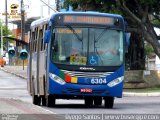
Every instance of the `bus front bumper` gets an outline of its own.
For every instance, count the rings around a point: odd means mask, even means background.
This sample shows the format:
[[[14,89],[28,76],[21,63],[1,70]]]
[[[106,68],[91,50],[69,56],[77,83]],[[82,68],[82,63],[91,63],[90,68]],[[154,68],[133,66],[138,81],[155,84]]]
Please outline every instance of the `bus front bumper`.
[[[98,96],[105,97],[105,96],[120,97],[121,99],[122,95],[123,87],[123,82],[122,82],[115,86],[111,87],[107,86],[107,84],[103,85],[89,85],[77,84],[67,83],[63,85],[61,85],[50,79],[49,82],[48,94],[56,95],[61,96],[65,95],[72,96],[91,96],[95,97]]]

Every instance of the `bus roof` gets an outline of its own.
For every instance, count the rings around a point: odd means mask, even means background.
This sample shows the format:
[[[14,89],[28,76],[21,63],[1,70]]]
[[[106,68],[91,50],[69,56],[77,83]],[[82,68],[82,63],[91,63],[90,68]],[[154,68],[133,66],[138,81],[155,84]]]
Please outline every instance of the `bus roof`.
[[[32,28],[43,25],[47,23],[48,23],[48,22],[50,18],[48,17],[49,18],[44,18],[38,19],[32,22],[31,24],[31,28]]]

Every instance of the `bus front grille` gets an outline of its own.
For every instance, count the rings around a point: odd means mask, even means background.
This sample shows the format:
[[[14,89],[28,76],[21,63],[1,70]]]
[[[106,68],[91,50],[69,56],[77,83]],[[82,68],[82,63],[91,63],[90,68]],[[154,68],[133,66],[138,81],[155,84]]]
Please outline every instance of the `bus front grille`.
[[[66,74],[68,74],[72,76],[81,77],[95,78],[101,77],[105,77],[113,73],[114,72],[85,72],[75,71],[61,70]]]

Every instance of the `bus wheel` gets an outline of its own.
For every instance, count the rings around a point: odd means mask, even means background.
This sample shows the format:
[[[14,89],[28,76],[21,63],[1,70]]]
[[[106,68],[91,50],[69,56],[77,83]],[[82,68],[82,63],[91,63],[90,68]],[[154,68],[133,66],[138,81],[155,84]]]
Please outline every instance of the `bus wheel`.
[[[45,96],[43,96],[41,97],[42,101],[42,105],[45,106],[46,106],[46,100]]]
[[[47,108],[48,107],[54,107],[55,105],[55,97],[50,95],[48,95],[46,101]]]
[[[102,98],[100,97],[96,98],[94,98],[94,105],[98,106],[102,105]]]
[[[105,108],[113,108],[114,102],[114,97],[106,97],[104,98],[105,102]]]
[[[42,104],[41,103],[41,97],[37,95],[36,94],[35,96],[34,85],[33,83],[32,90],[32,100],[33,104],[38,105]]]
[[[87,107],[91,107],[93,104],[93,99],[94,98],[89,97],[85,98],[85,106]]]
[[[40,105],[41,101],[41,98],[37,95],[32,95],[33,104],[38,105]]]

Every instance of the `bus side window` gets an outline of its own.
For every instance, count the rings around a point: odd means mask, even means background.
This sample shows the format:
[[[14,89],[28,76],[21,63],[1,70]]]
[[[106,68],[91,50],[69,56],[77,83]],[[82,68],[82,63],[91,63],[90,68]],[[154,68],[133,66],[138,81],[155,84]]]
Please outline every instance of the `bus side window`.
[[[42,41],[41,42],[41,50],[44,51],[45,49],[44,40],[45,28],[46,25],[43,25],[42,28],[41,33],[42,31],[41,35],[42,33],[41,38]]]
[[[36,41],[36,30],[35,28],[34,36],[33,47],[34,45],[33,50],[33,52],[35,52],[36,44],[35,45]]]
[[[33,52],[35,52],[35,49],[36,45],[35,47],[36,36],[36,32],[32,33],[34,34],[33,37]]]
[[[40,41],[40,51],[43,51],[43,32],[41,28],[39,35],[40,33],[39,37]]]
[[[45,26],[44,24],[42,28],[43,32],[43,38],[44,40],[45,28],[46,24]],[[43,50],[45,50],[45,46],[44,41],[43,39]]]
[[[47,30],[48,24],[47,24],[45,25],[44,25],[43,38],[44,38],[45,31]],[[43,44],[44,51],[47,47],[47,44]],[[44,42],[44,41],[43,40],[43,42]]]
[[[34,49],[34,42],[35,32],[32,32],[31,35],[31,42],[30,40],[31,46],[31,50],[33,53]]]
[[[38,40],[38,28],[36,28],[35,33],[35,39],[34,43],[35,45],[34,51],[36,52],[37,50],[38,44],[37,40],[38,42],[37,38]]]

